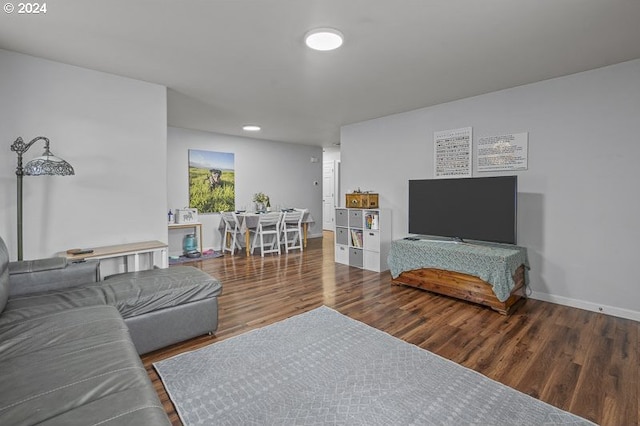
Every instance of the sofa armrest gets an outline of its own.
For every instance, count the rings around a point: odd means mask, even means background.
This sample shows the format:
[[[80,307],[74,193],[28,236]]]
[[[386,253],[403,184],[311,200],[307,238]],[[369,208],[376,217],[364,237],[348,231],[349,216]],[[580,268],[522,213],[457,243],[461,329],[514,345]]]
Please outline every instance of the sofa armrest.
[[[63,257],[50,258],[27,261],[17,261],[9,263],[9,271],[10,297],[37,292],[67,288],[98,281],[100,277],[99,270],[99,261],[91,260],[76,262],[69,262]]]
[[[9,272],[11,275],[24,274],[33,272],[37,272],[67,268],[67,258],[63,257],[52,257],[43,259],[20,261],[9,262]]]

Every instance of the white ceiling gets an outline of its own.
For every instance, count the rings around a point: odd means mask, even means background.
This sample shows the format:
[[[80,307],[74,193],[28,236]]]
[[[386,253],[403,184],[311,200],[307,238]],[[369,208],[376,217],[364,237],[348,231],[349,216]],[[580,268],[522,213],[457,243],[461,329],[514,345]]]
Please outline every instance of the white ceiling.
[[[0,18],[0,48],[168,86],[168,125],[258,138],[324,146],[339,142],[339,126],[640,58],[640,0],[182,0],[59,0],[48,2],[46,15],[32,16],[3,12]],[[345,36],[345,44],[335,52],[315,52],[304,47],[303,35],[314,27],[337,27]],[[242,132],[242,124],[257,123],[264,129],[255,135]]]

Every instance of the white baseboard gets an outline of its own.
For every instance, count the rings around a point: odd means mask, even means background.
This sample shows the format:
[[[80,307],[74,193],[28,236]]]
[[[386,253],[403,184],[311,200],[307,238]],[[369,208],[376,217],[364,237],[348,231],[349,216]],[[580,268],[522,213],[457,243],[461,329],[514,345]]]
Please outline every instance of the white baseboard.
[[[553,295],[546,293],[532,291],[529,295],[530,298],[548,302],[577,308],[595,312],[599,312],[605,314],[640,322],[640,311],[636,311],[605,305],[600,305],[590,302]]]

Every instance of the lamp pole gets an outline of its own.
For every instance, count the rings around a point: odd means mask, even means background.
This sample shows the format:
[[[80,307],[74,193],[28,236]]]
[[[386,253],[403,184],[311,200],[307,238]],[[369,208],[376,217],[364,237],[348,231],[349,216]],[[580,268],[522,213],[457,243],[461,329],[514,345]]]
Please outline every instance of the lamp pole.
[[[19,154],[18,166],[16,171],[17,179],[17,222],[18,260],[21,261],[23,260],[23,199],[22,193],[23,189],[23,175],[24,175],[22,167],[22,154]]]
[[[35,138],[25,145],[22,138],[18,137],[15,142],[11,146],[11,150],[17,153],[18,157],[18,164],[16,169],[17,181],[17,220],[18,260],[23,261],[23,180],[24,173],[23,164],[23,155],[33,144],[39,140],[45,140],[45,151],[49,152],[49,140],[45,137],[40,136]]]

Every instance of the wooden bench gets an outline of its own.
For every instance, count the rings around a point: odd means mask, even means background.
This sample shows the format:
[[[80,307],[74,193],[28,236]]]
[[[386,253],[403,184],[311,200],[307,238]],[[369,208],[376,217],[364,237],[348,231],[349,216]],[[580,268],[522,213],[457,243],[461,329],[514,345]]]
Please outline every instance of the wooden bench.
[[[491,285],[475,276],[453,271],[449,271],[431,268],[426,268],[403,272],[396,279],[392,279],[393,284],[405,285],[430,291],[439,294],[487,306],[505,315],[512,313],[526,300],[525,287],[525,268],[523,264],[517,270],[514,277],[515,286],[507,300],[503,302],[498,300]]]
[[[392,241],[389,260],[393,284],[400,284],[422,289],[463,300],[484,305],[506,315],[514,311],[520,303],[526,299],[526,270],[528,266],[526,248],[512,245],[482,242],[456,243],[452,241],[429,238],[412,238]]]

